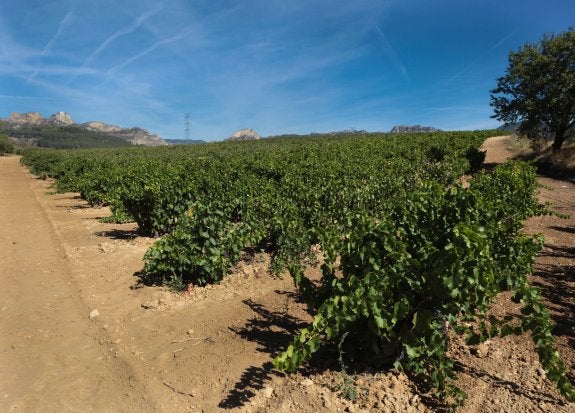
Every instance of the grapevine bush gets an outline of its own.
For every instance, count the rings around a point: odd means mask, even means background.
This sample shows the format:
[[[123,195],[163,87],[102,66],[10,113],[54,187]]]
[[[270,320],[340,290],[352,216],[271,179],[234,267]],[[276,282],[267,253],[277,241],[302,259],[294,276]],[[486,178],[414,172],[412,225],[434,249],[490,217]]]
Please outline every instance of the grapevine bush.
[[[445,188],[433,182],[424,182],[408,195],[406,202],[393,208],[386,216],[378,218],[359,213],[350,217],[349,230],[343,237],[338,234],[321,233],[321,247],[325,256],[321,281],[315,284],[304,276],[303,265],[292,265],[289,271],[314,311],[314,322],[302,330],[289,347],[275,359],[274,364],[280,370],[293,370],[310,359],[325,342],[340,342],[345,338],[345,354],[354,359],[364,359],[377,366],[391,365],[409,371],[435,390],[436,397],[462,402],[465,394],[454,385],[453,361],[447,357],[449,337],[446,333],[447,326],[467,335],[470,342],[478,342],[493,336],[531,331],[542,363],[551,379],[557,382],[559,390],[569,399],[574,399],[573,387],[565,377],[565,368],[553,346],[549,316],[541,302],[537,290],[528,285],[527,276],[532,272],[535,257],[542,244],[540,237],[524,235],[521,231],[525,218],[547,212],[535,199],[536,177],[533,166],[517,163],[499,166],[493,174],[481,174],[473,178],[470,190],[457,186]],[[521,325],[513,325],[510,318],[486,320],[486,313],[495,296],[502,291],[515,291],[515,301],[524,303]],[[479,331],[473,331],[463,322],[479,321]]]
[[[188,211],[178,227],[173,231],[156,242],[146,253],[144,259],[146,263],[143,271],[151,281],[159,281],[164,284],[183,286],[189,283],[200,285],[219,282],[227,272],[229,268],[239,261],[241,252],[245,247],[257,242],[258,228],[251,227],[247,222],[232,223],[229,218],[230,210],[230,205],[212,204],[208,206],[196,203]]]

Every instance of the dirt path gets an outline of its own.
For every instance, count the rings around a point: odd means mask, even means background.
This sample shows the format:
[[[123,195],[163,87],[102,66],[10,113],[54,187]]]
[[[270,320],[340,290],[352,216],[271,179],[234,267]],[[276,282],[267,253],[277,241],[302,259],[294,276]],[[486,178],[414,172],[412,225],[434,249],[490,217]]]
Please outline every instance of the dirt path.
[[[2,368],[0,379],[0,411],[73,411],[96,412],[129,411],[120,406],[132,406],[139,410],[140,406],[131,389],[136,388],[139,393],[145,393],[145,386],[133,380],[130,366],[119,359],[107,360],[97,342],[89,319],[90,309],[79,297],[79,290],[64,248],[60,242],[44,209],[39,203],[30,187],[31,179],[19,165],[18,158],[0,158],[0,195],[0,262],[2,287],[0,291],[0,364]]]
[[[267,271],[269,257],[262,255],[247,257],[220,285],[194,289],[184,296],[160,288],[138,286],[136,274],[142,269],[142,257],[153,240],[137,236],[134,225],[102,224],[98,219],[110,211],[90,208],[75,194],[48,194],[49,183],[32,178],[18,163],[17,158],[0,158],[0,367],[0,412],[260,412],[433,412],[433,407],[405,376],[392,371],[344,377],[332,358],[296,374],[281,376],[272,370],[270,361],[289,341],[296,329],[309,319],[301,303],[296,302],[291,280],[274,278]],[[460,385],[471,395],[463,412],[575,412],[575,404],[565,404],[542,373],[528,335],[489,342],[485,354],[461,344],[453,350],[460,367]],[[575,379],[574,283],[575,186],[559,181],[544,181],[552,189],[541,191],[542,199],[554,200],[562,212],[572,214],[568,221],[549,216],[530,221],[528,230],[547,234],[547,241],[533,280],[540,285],[553,310],[559,349],[568,363],[571,376]],[[499,163],[509,156],[505,149],[505,137],[487,140],[488,162]],[[508,310],[511,302],[502,296],[494,310]],[[90,320],[89,314],[97,308],[99,315]],[[341,398],[346,393],[352,400]]]

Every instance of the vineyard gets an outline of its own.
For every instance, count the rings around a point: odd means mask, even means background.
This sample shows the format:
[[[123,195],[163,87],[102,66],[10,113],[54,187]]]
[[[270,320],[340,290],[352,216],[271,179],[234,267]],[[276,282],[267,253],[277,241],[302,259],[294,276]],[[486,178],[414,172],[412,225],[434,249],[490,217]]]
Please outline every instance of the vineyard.
[[[270,270],[277,275],[290,273],[314,319],[273,362],[277,369],[291,371],[306,363],[322,346],[337,346],[343,366],[368,364],[376,368],[394,367],[412,374],[438,398],[457,405],[466,395],[453,384],[455,377],[453,362],[447,355],[451,333],[464,334],[472,344],[489,338],[531,331],[542,365],[566,399],[575,400],[574,388],[565,376],[565,368],[554,347],[548,313],[541,302],[538,291],[526,282],[543,240],[522,234],[523,223],[529,217],[550,212],[535,199],[536,175],[530,164],[508,163],[489,173],[482,171],[483,154],[478,148],[493,131],[397,135],[374,134],[217,143],[185,147],[100,149],[67,151],[28,150],[21,161],[40,177],[54,178],[56,192],[77,192],[93,206],[109,205],[113,215],[105,219],[116,222],[136,221],[141,234],[159,237],[145,254],[142,283],[168,285],[176,289],[219,282],[246,254],[263,250],[272,257]],[[523,306],[521,317],[489,317],[485,316],[497,293],[510,290]],[[319,265],[322,276],[319,280],[306,277],[305,268]],[[463,175],[471,175],[468,187],[460,182]]]

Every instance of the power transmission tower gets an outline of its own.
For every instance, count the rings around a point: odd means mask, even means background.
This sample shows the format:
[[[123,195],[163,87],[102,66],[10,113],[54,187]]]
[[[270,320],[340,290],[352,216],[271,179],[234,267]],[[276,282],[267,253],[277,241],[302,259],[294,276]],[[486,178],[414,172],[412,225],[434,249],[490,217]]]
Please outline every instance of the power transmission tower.
[[[184,128],[185,134],[185,139],[188,140],[190,139],[191,123],[191,114],[189,113],[185,113],[184,118],[185,119],[184,123],[185,129]]]

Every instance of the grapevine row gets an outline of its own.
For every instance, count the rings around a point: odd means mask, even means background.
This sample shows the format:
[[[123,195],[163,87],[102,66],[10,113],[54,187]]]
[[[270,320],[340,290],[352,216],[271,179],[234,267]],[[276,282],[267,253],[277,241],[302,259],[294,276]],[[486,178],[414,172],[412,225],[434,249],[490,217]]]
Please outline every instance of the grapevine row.
[[[566,397],[574,399],[573,387],[565,377],[565,368],[553,347],[549,317],[536,292],[527,282],[541,240],[521,234],[524,219],[546,212],[535,200],[536,180],[532,167],[522,164],[504,165],[491,174],[475,174],[467,190],[458,183],[463,174],[477,172],[485,155],[477,149],[491,131],[398,135],[377,134],[273,139],[251,142],[229,142],[186,147],[109,149],[90,151],[27,151],[22,160],[36,175],[55,178],[57,191],[78,191],[92,205],[110,205],[115,221],[134,220],[143,234],[161,237],[147,250],[143,274],[146,281],[182,288],[188,283],[203,284],[218,282],[238,262],[245,248],[258,248],[272,253],[272,272],[288,270],[310,307],[314,320],[275,361],[277,369],[292,370],[309,360],[322,344],[336,343],[352,359],[367,357],[370,364],[407,369],[434,389],[438,398],[462,401],[463,393],[454,386],[453,361],[448,358],[446,324],[477,342],[492,336],[531,331],[544,367]],[[501,291],[514,291],[516,301],[525,303],[522,320],[484,318],[494,297]],[[317,264],[313,249],[323,252],[322,280],[314,281],[305,278],[305,266]],[[477,332],[467,327],[470,320],[479,322]]]

